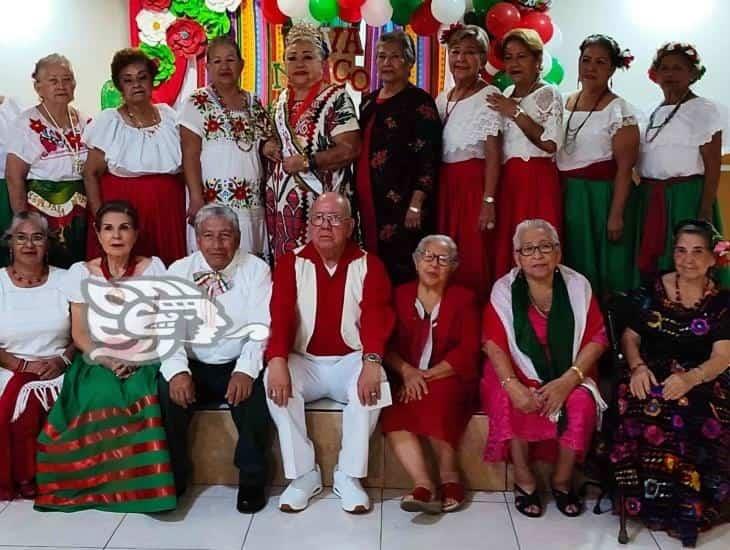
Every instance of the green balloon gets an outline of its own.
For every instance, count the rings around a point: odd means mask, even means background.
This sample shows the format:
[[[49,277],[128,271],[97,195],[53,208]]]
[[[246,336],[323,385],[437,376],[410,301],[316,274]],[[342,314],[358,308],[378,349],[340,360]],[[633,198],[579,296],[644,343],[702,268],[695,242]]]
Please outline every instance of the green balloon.
[[[330,21],[338,16],[338,6],[336,0],[309,0],[309,9],[312,16],[316,20],[323,23]]]
[[[484,16],[494,5],[498,3],[503,0],[473,0],[473,8],[479,15]]]
[[[391,0],[393,11],[391,19],[396,24],[404,26],[410,23],[412,16],[415,11],[421,4],[421,0]]]
[[[123,102],[122,95],[110,79],[103,84],[100,94],[101,104],[101,109],[116,108],[120,106]]]
[[[552,65],[550,71],[545,75],[544,80],[549,83],[556,85],[560,85],[563,80],[565,75],[564,69],[557,58],[553,56]]]
[[[495,86],[501,90],[499,91],[504,91],[508,87],[513,84],[513,81],[509,75],[503,71],[499,71],[501,72],[496,73],[492,79],[491,84]]]

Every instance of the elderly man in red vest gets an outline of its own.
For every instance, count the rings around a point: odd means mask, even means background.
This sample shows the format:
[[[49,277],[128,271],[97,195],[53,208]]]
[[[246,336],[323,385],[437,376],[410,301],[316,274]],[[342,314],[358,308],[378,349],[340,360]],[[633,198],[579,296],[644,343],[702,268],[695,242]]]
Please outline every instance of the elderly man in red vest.
[[[379,415],[379,408],[390,403],[390,395],[381,395],[381,383],[387,379],[381,364],[386,344],[394,324],[394,314],[391,304],[391,285],[384,267],[379,258],[365,252],[350,240],[354,227],[349,201],[337,193],[324,193],[314,202],[309,218],[310,243],[281,257],[276,266],[271,304],[271,335],[267,349],[268,371],[265,380],[270,413],[278,429],[285,475],[291,482],[280,498],[279,507],[282,511],[302,511],[322,487],[321,474],[315,460],[313,444],[306,434],[305,403],[326,397],[345,404],[342,421],[342,445],[334,475],[334,491],[342,500],[343,510],[353,513],[364,513],[370,509],[370,501],[359,480],[367,475],[369,440]]]

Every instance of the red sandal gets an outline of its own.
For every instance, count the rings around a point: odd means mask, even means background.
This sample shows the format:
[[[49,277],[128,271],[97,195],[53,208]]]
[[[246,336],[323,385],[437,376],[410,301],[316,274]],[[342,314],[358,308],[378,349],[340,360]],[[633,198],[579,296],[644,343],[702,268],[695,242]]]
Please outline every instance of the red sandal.
[[[400,506],[402,510],[409,512],[416,513],[439,514],[442,509],[442,505],[441,501],[434,497],[433,493],[424,487],[418,486],[402,498]]]
[[[463,484],[459,482],[449,482],[441,485],[440,488],[441,497],[443,502],[442,511],[447,513],[455,511],[462,507],[465,501],[465,489]],[[445,504],[447,500],[454,501],[450,504]]]

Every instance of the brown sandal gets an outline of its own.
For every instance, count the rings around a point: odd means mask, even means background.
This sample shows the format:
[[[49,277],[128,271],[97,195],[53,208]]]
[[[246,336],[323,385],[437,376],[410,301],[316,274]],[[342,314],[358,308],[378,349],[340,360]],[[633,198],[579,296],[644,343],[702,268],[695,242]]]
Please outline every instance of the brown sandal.
[[[463,484],[459,482],[448,482],[450,483],[445,483],[440,486],[440,492],[443,504],[442,507],[442,511],[447,513],[455,511],[462,507],[465,501],[465,489]],[[448,500],[455,501],[451,504],[447,505],[444,503]]]
[[[415,488],[409,493],[402,498],[400,506],[402,510],[413,513],[439,514],[442,510],[442,505],[441,501],[434,497],[433,493],[424,487],[420,486]]]

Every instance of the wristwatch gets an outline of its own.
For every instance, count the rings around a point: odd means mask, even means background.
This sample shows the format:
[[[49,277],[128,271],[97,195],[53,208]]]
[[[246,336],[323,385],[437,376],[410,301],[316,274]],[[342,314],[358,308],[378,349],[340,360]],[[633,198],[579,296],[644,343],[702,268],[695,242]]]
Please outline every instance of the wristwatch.
[[[363,361],[373,362],[375,363],[382,364],[382,358],[379,354],[375,353],[367,353],[363,355]]]
[[[525,110],[518,104],[516,107],[516,111],[515,112],[512,116],[512,119],[515,120],[522,114],[526,114]]]
[[[310,161],[308,157],[304,155],[302,155],[302,156],[304,163],[304,170],[303,168],[302,172],[309,172],[310,170]]]

